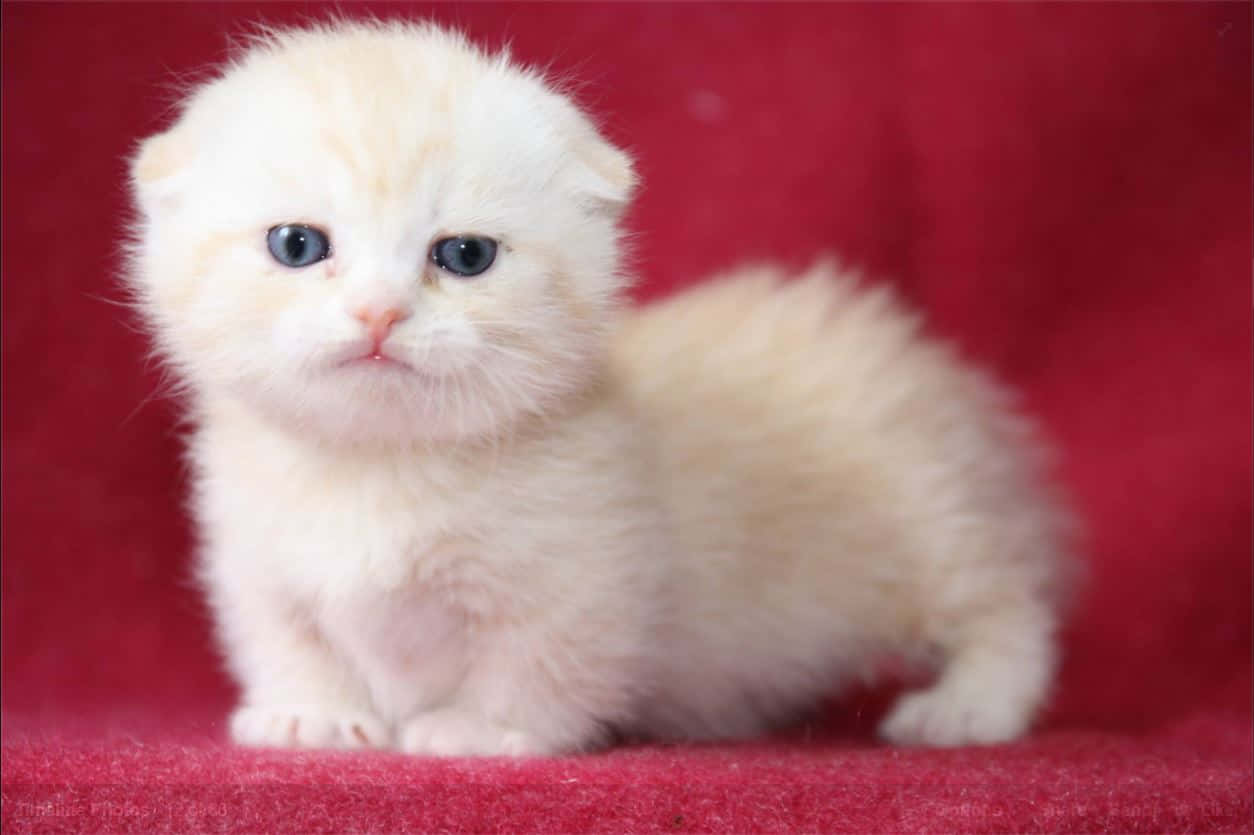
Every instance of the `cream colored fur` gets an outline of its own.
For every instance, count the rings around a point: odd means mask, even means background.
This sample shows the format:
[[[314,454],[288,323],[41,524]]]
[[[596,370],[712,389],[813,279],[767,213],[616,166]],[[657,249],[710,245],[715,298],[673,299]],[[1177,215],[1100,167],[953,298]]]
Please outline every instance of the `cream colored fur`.
[[[1057,659],[1055,635],[1067,564],[1066,517],[1043,483],[1037,443],[995,386],[928,339],[885,290],[864,290],[827,263],[790,282],[770,267],[741,270],[636,313],[623,310],[617,219],[635,184],[629,159],[545,81],[432,26],[338,24],[266,35],[218,78],[193,92],[172,129],[145,142],[132,167],[140,210],[131,286],[189,400],[202,572],[227,660],[243,691],[230,730],[241,744],[327,747],[394,746],[416,754],[546,754],[597,747],[614,731],[663,738],[718,738],[762,733],[900,655],[937,668],[936,684],[903,698],[882,731],[895,742],[947,745],[1009,741],[1025,731],[1046,697]],[[482,234],[501,242],[496,264],[473,280],[446,275],[426,257],[433,241],[452,234]],[[265,248],[271,225],[315,224],[332,238],[332,257],[299,271],[277,264]],[[405,311],[386,344],[409,368],[354,362],[371,344],[353,311],[367,303]]]

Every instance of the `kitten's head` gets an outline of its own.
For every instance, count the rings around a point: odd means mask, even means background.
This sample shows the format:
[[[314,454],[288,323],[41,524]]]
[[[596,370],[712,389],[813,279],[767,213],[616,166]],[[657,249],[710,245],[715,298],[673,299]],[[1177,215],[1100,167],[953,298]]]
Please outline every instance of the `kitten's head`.
[[[617,220],[635,182],[628,157],[602,139],[586,117],[539,78],[434,27],[402,24],[343,24],[268,35],[213,81],[192,93],[173,128],[144,142],[132,165],[132,179],[141,213],[132,282],[164,353],[191,390],[234,396],[292,427],[332,442],[452,440],[504,432],[523,414],[543,413],[588,385],[597,372],[620,293]]]

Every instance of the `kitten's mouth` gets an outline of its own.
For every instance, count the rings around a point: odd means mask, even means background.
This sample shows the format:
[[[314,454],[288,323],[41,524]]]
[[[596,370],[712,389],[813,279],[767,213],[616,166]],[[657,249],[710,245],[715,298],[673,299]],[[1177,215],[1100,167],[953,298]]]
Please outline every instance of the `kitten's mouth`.
[[[414,368],[406,362],[375,349],[371,353],[349,358],[338,363],[339,367],[357,367],[387,369],[414,372]]]

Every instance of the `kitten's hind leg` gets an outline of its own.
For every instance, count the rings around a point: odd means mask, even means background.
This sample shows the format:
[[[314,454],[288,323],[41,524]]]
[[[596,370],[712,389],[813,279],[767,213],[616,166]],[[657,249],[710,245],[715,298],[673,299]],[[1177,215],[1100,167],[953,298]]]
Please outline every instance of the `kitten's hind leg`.
[[[903,745],[953,746],[1006,743],[1025,733],[1046,698],[1057,663],[1054,617],[1046,609],[1030,607],[983,619],[962,630],[952,645],[945,648],[945,662],[938,679],[929,689],[904,695],[878,728],[882,738]]]

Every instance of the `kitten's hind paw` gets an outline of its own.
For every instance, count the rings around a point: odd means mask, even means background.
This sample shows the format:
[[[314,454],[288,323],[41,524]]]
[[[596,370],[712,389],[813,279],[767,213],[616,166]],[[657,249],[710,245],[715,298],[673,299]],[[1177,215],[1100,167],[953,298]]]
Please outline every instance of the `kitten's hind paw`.
[[[1029,712],[1008,700],[989,693],[978,694],[961,692],[960,688],[946,687],[942,684],[927,690],[904,695],[878,728],[880,736],[895,744],[946,747],[1005,743],[1018,737],[1027,729]]]
[[[902,745],[953,746],[998,744],[1013,741],[1026,732],[1046,698],[1056,663],[1050,616],[1018,609],[1009,616],[995,621],[989,635],[951,654],[937,681],[928,689],[904,695],[878,729],[882,737]]]
[[[496,724],[468,712],[448,708],[430,711],[416,716],[403,726],[399,739],[401,749],[409,754],[442,756],[541,756],[555,752],[532,735]]]
[[[232,740],[241,745],[262,747],[355,749],[362,748],[383,748],[390,744],[390,733],[382,722],[368,714],[315,705],[293,704],[244,706],[237,709],[229,721]]]

